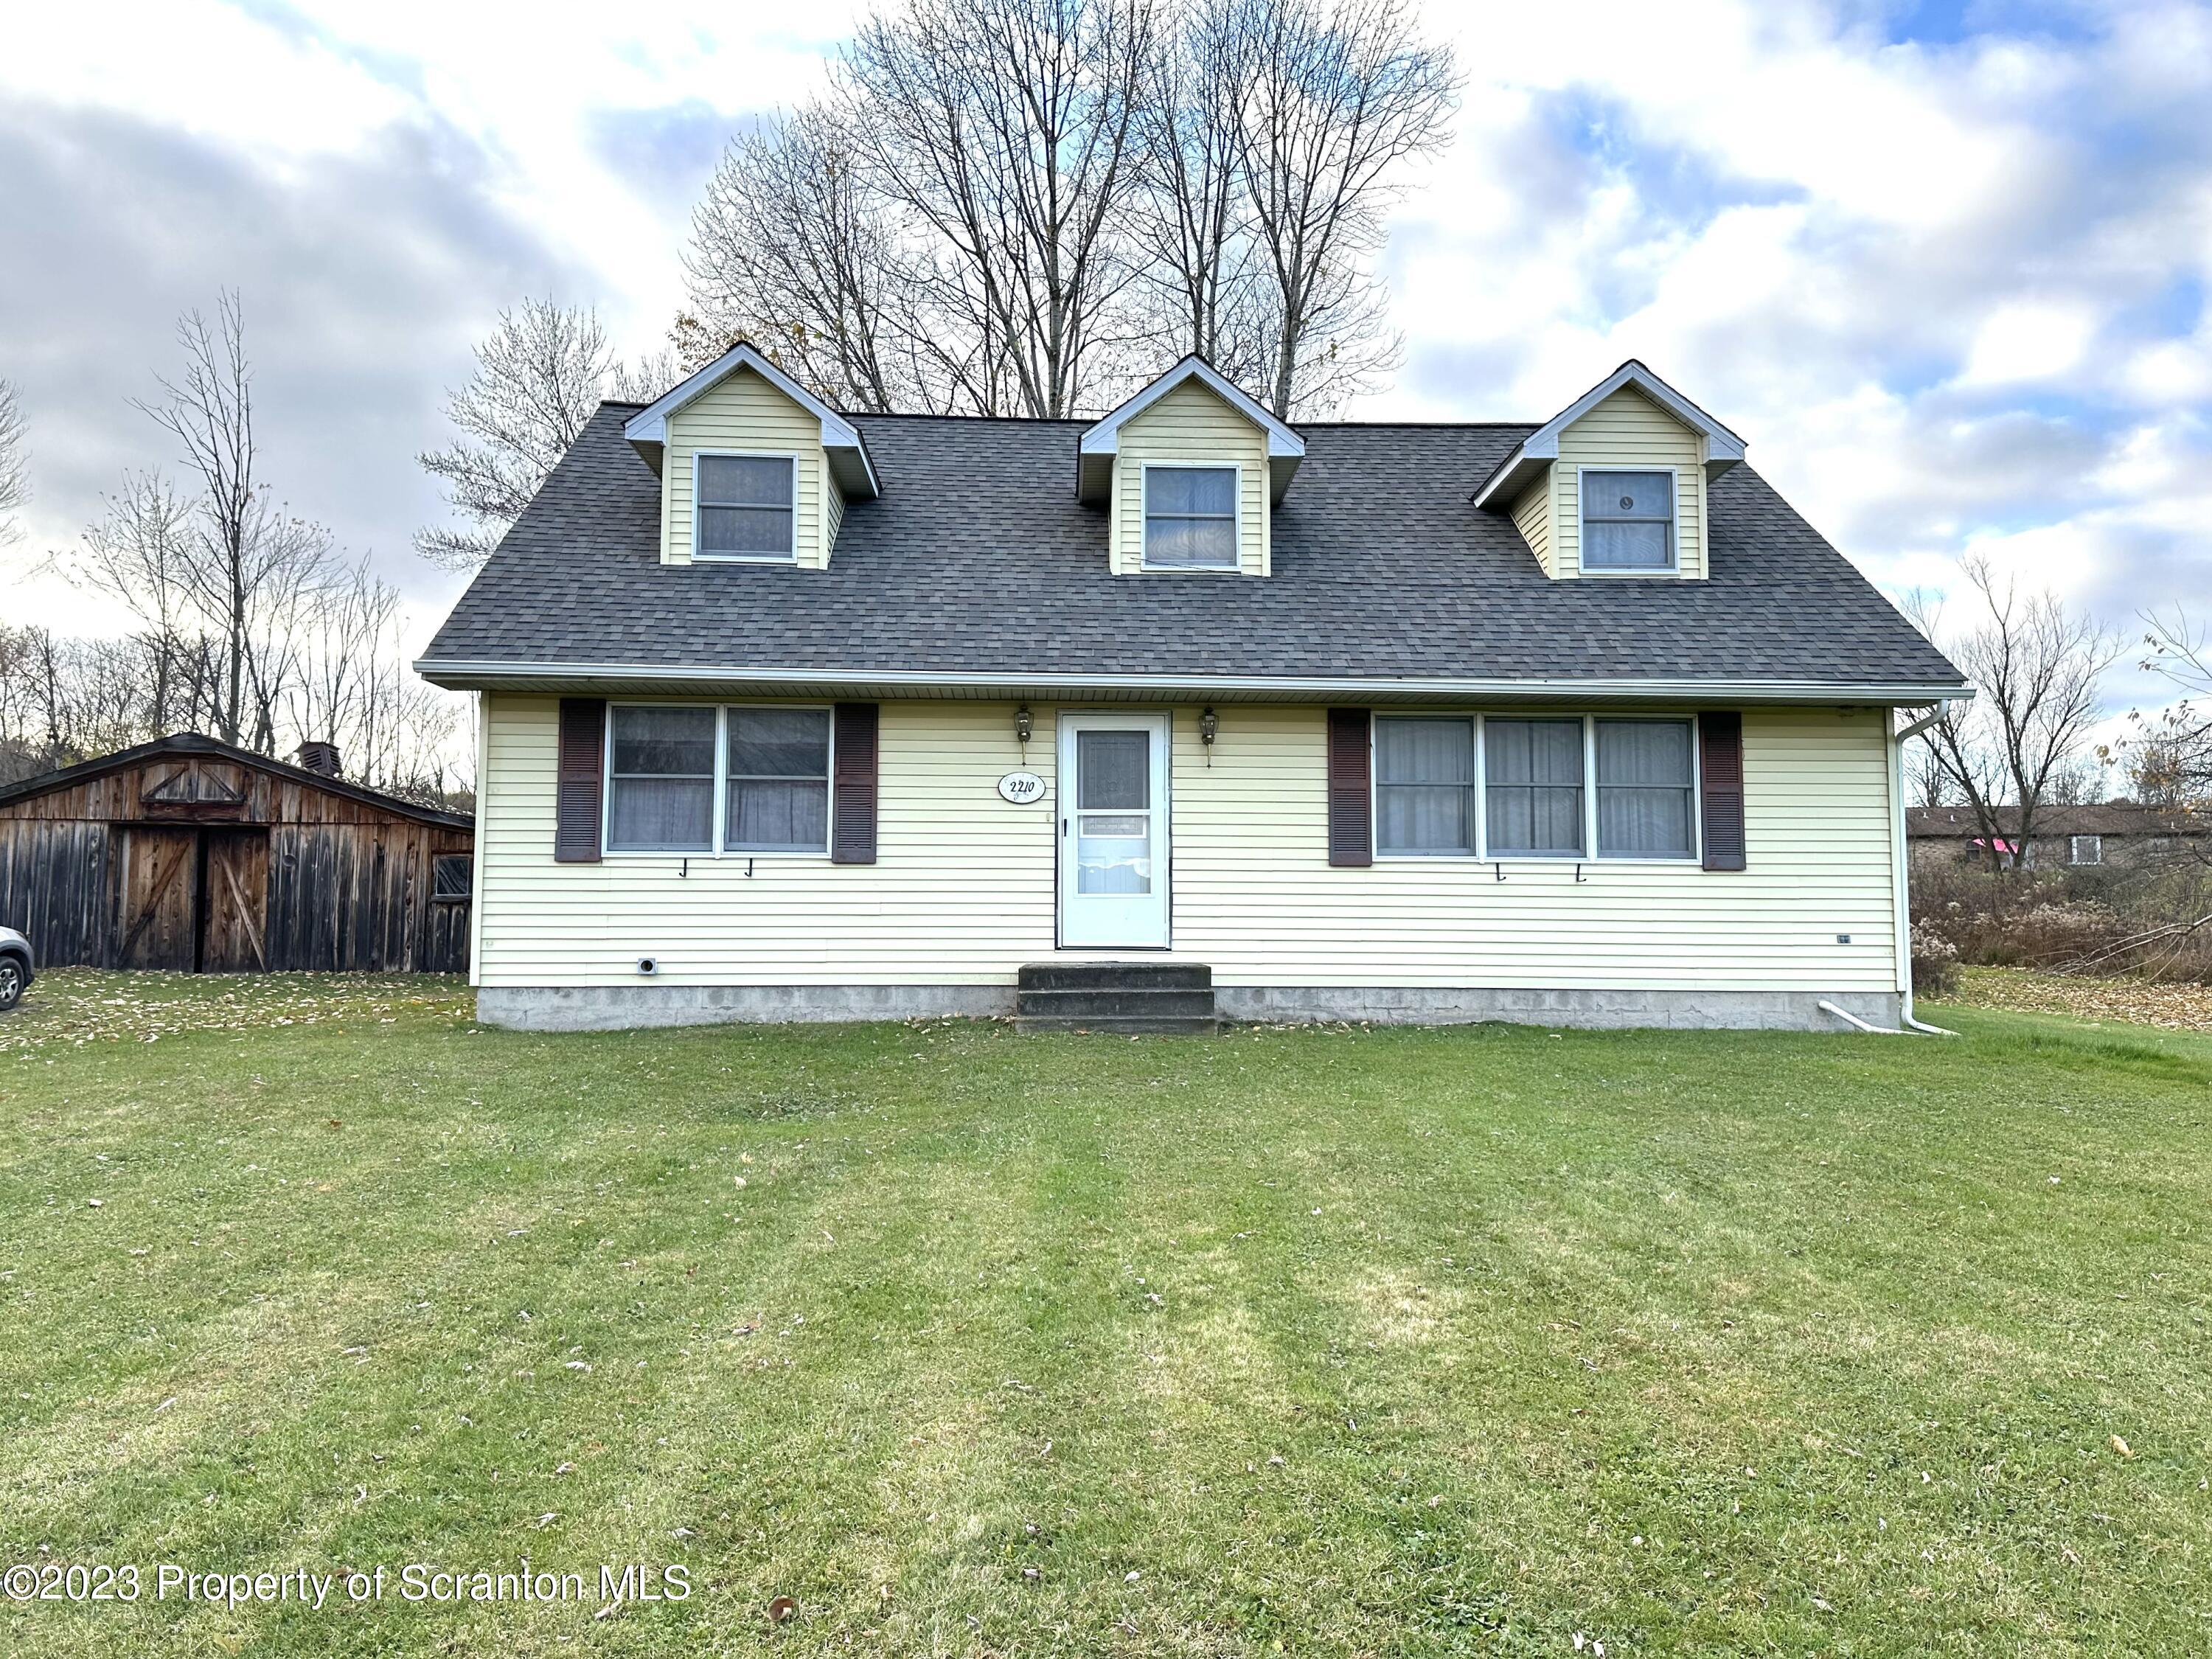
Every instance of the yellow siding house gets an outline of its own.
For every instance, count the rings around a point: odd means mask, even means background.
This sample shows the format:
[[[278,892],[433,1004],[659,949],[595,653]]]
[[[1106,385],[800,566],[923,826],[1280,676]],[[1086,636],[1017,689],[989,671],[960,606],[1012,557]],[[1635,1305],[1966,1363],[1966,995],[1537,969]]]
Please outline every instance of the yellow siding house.
[[[1893,1028],[1911,1016],[1897,732],[1910,714],[1970,694],[1955,671],[1745,465],[1742,440],[1634,362],[1540,425],[1290,425],[1194,357],[1093,423],[845,414],[742,345],[648,406],[606,404],[441,629],[420,666],[435,682],[479,692],[480,808],[472,973],[484,1019],[536,1027],[972,1014],[1098,1030],[1209,1030],[1225,1019],[1531,1020],[1553,1024]]]

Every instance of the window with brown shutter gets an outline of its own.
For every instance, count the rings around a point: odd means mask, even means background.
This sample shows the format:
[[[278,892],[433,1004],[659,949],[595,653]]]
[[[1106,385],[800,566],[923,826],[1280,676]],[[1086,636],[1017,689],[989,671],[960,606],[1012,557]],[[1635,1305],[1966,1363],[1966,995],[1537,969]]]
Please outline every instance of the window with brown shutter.
[[[1747,867],[1741,715],[1735,711],[1709,711],[1698,714],[1704,859],[1703,868],[1711,871],[1741,871]]]
[[[842,864],[873,864],[877,858],[878,708],[875,703],[840,703],[836,705],[833,757],[834,806],[831,848],[832,862]]]
[[[1364,867],[1372,865],[1370,714],[1366,708],[1336,708],[1328,710],[1328,862],[1334,867]]]
[[[562,698],[559,706],[555,858],[558,862],[597,862],[601,859],[603,760],[606,706],[604,699]]]

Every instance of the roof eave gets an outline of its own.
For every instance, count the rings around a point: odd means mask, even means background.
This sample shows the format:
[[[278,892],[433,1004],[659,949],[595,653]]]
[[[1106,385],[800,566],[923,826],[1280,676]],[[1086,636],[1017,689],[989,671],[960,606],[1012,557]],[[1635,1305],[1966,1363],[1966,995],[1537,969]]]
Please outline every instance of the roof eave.
[[[983,674],[923,671],[602,662],[564,663],[424,658],[412,665],[423,678],[447,689],[490,690],[558,683],[612,687],[683,683],[757,690],[779,686],[866,686],[901,695],[1013,696],[1043,692],[1209,696],[1235,694],[1254,700],[1347,696],[1404,700],[1425,696],[1473,697],[1517,702],[1576,700],[1667,702],[1683,704],[1840,704],[1905,707],[1972,697],[1971,685],[1938,682],[1692,679],[1662,678],[1280,677],[1238,675],[1113,674],[1008,672]]]

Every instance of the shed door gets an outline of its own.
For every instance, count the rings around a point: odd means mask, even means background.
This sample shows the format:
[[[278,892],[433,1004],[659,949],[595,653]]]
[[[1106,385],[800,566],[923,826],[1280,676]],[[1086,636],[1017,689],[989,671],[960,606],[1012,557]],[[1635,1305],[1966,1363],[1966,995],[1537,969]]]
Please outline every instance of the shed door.
[[[210,829],[205,831],[203,921],[199,967],[204,972],[264,971],[268,966],[264,940],[269,878],[269,836],[265,830],[228,830]]]
[[[198,832],[191,828],[133,824],[124,831],[125,852],[117,867],[119,887],[118,967],[191,972],[195,969]]]

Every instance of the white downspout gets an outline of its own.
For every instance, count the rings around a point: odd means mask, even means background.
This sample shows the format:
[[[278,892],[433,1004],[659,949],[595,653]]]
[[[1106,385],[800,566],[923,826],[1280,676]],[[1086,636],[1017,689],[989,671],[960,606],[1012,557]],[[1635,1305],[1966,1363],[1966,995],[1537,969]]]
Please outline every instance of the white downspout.
[[[1904,743],[1941,720],[1953,700],[1941,700],[1929,713],[1889,738],[1888,782],[1892,798],[1893,896],[1897,969],[1903,1026],[1929,1035],[1956,1036],[1955,1032],[1921,1022],[1915,1018],[1911,963],[1909,869],[1902,758]],[[1824,1003],[1820,1006],[1841,1015],[1844,1012]]]

